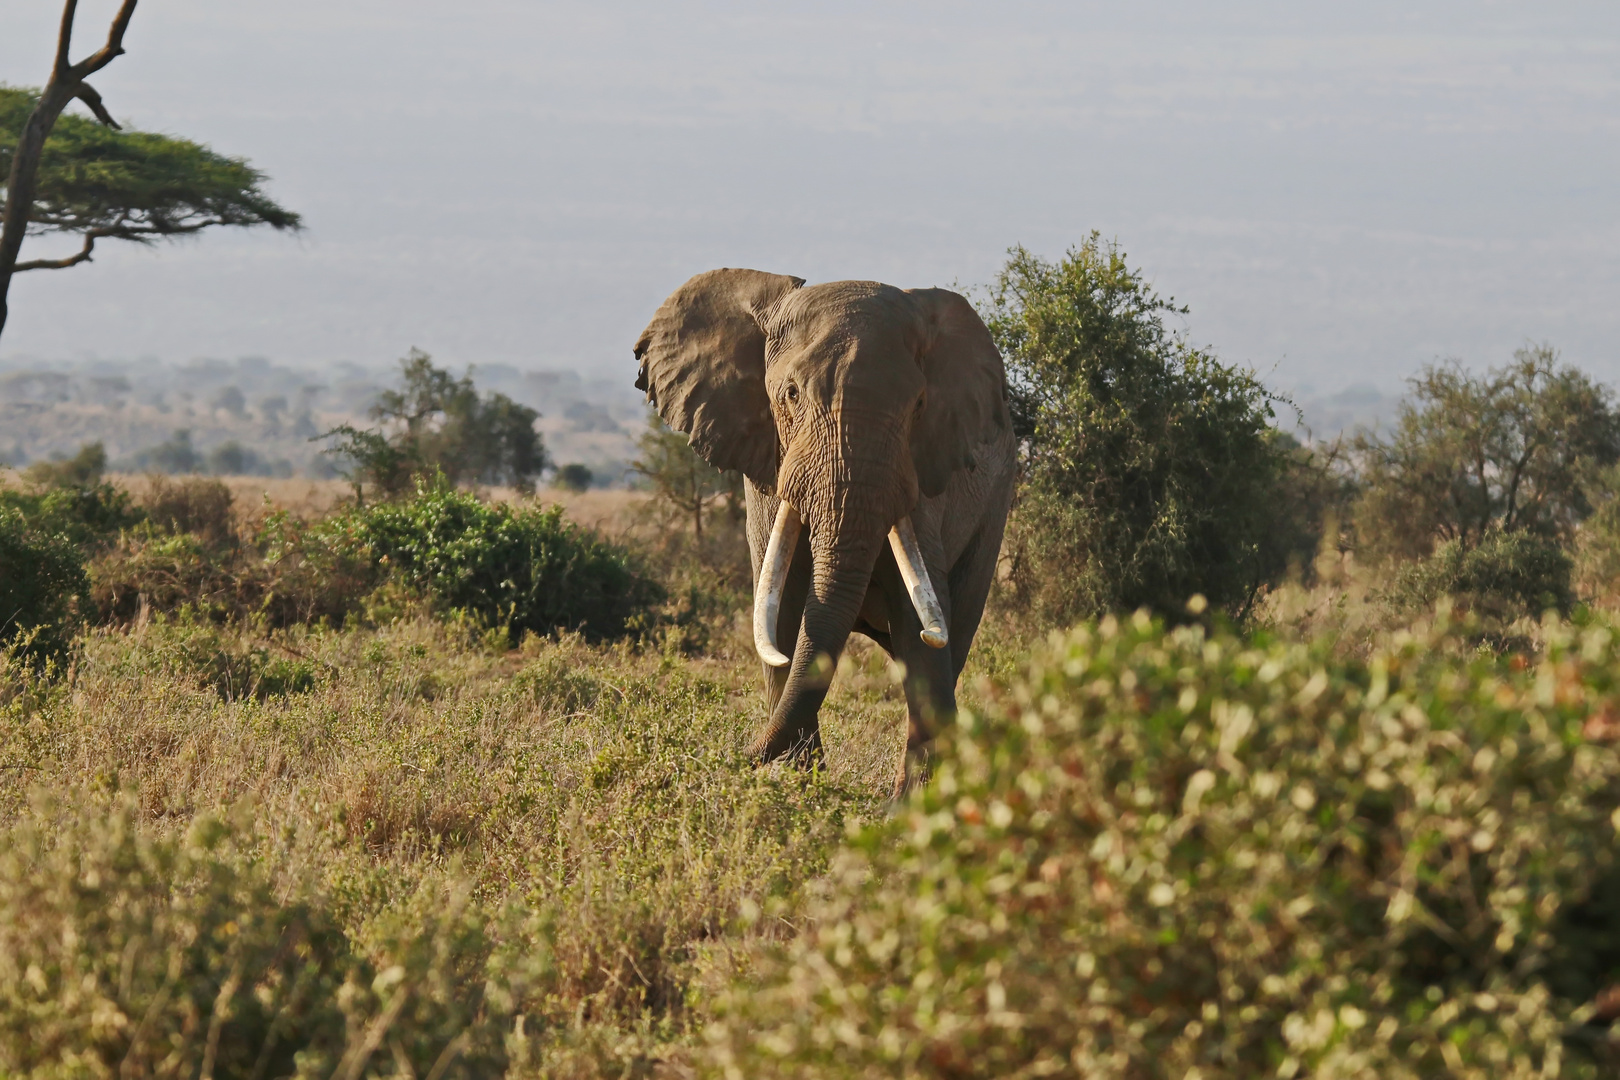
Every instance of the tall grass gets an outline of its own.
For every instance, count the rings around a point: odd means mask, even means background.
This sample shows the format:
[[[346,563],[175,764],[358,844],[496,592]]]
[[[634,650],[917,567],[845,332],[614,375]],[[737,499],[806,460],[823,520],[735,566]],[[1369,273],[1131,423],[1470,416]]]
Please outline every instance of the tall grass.
[[[823,775],[751,767],[742,752],[757,710],[751,669],[733,661],[529,637],[519,650],[486,649],[457,627],[418,618],[373,631],[301,629],[265,636],[182,618],[154,618],[132,630],[103,629],[86,636],[71,679],[45,682],[11,657],[0,738],[0,801],[8,824],[0,846],[18,888],[0,898],[1,964],[19,977],[11,1003],[0,1001],[0,1031],[30,1029],[49,1012],[51,1040],[0,1036],[0,1068],[37,1073],[69,1051],[91,1055],[87,1075],[136,1059],[156,1075],[198,1075],[218,1016],[231,1043],[261,1047],[245,1057],[214,1057],[215,1075],[252,1076],[260,1051],[279,1063],[304,1041],[308,1070],[334,1069],[377,1028],[386,1034],[356,1075],[398,1071],[402,1059],[420,1076],[458,1039],[454,1069],[522,1068],[552,1075],[643,1068],[686,1043],[750,937],[791,933],[801,890],[821,873],[847,822],[872,814],[901,739],[899,705],[880,696],[889,679],[879,663],[858,674],[830,708],[831,766]],[[278,1008],[302,1017],[266,1051]],[[298,973],[285,972],[285,948],[301,949]],[[110,909],[130,913],[107,923],[86,917]]]

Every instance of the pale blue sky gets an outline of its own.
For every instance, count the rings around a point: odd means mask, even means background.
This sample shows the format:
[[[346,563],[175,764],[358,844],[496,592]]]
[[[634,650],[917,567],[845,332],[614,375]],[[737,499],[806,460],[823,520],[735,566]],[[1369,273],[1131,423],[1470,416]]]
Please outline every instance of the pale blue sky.
[[[1388,387],[1436,356],[1499,364],[1525,339],[1549,340],[1600,377],[1620,383],[1620,5],[1604,2],[1319,2],[659,3],[379,0],[142,0],[122,57],[95,81],[116,116],[246,156],[271,175],[272,194],[307,217],[306,235],[219,234],[153,252],[108,249],[89,267],[20,277],[0,355],[48,358],[265,355],[290,364],[387,363],[415,344],[447,361],[631,372],[630,346],[658,301],[691,273],[719,265],[752,266],[821,280],[862,276],[905,286],[987,282],[1012,243],[1054,256],[1095,228],[1118,239],[1163,290],[1190,305],[1189,334],[1285,388],[1327,390],[1362,381]],[[39,84],[49,60],[57,0],[1,0],[0,82]],[[112,0],[84,0],[80,52],[102,34]]]

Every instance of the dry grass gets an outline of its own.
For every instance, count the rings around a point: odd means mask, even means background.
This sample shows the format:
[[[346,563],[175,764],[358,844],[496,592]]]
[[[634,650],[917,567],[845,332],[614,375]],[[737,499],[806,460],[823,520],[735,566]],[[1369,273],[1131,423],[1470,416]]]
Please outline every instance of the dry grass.
[[[248,525],[261,519],[268,510],[285,510],[308,521],[325,515],[353,499],[353,487],[343,480],[229,476],[217,478],[230,490],[240,519]],[[563,506],[567,515],[578,523],[616,537],[634,531],[645,517],[642,511],[648,499],[647,493],[618,489],[575,492],[560,488],[544,488],[527,497],[510,488],[493,488],[487,492],[492,501]],[[152,487],[153,477],[146,474],[109,474],[107,479],[130,492],[137,501],[143,500]],[[10,470],[0,471],[0,484],[21,485],[20,475]]]
[[[855,646],[824,712],[828,764],[820,774],[751,766],[742,751],[763,713],[758,667],[741,619],[724,629],[703,657],[529,638],[519,650],[492,650],[433,620],[406,620],[374,630],[298,630],[266,636],[156,618],[134,628],[91,632],[70,679],[0,701],[0,809],[13,831],[38,820],[41,793],[75,807],[121,792],[134,800],[142,828],[176,836],[201,814],[247,822],[237,842],[270,869],[280,895],[318,895],[356,942],[432,889],[463,888],[488,912],[512,900],[527,914],[519,945],[525,956],[547,958],[523,1007],[547,1025],[525,1042],[518,1075],[615,1075],[676,1067],[707,1017],[705,1001],[745,963],[751,941],[789,929],[791,921],[739,922],[740,913],[770,911],[791,920],[802,887],[821,872],[851,817],[878,813],[903,745],[903,708],[879,650]],[[222,656],[298,668],[308,691],[260,697],[220,677]]]

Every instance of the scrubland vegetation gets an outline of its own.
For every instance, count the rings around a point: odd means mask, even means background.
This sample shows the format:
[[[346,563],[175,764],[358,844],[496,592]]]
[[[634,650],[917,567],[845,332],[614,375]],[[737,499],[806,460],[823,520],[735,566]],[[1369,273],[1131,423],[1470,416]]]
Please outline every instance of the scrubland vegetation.
[[[828,756],[819,770],[751,766],[743,751],[764,709],[745,614],[751,586],[732,484],[656,428],[643,441],[641,502],[595,520],[453,482],[534,479],[488,446],[456,459],[456,417],[501,404],[418,365],[435,401],[395,399],[350,457],[357,486],[339,503],[260,504],[212,478],[109,481],[94,449],[0,487],[0,1074],[47,1077],[552,1076],[1600,1077],[1620,1067],[1609,1025],[1620,1016],[1620,633],[1615,628],[1620,432],[1609,391],[1537,347],[1482,377],[1442,365],[1420,376],[1393,431],[1304,446],[1275,430],[1286,402],[1169,327],[1173,309],[1110,246],[1094,239],[1053,264],[1017,252],[982,306],[1011,367],[1026,472],[998,587],[930,781],[897,806],[883,802],[905,739],[897,672],[874,647],[851,648],[823,715]]]

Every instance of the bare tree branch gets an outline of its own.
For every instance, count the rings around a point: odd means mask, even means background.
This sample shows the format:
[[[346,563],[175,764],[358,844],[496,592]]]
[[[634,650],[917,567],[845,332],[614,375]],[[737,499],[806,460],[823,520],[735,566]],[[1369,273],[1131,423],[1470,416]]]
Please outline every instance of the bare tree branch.
[[[105,230],[93,230],[85,234],[85,240],[81,251],[72,256],[57,260],[39,259],[17,263],[12,271],[18,273],[31,270],[68,268],[91,260],[92,254],[96,239],[107,234]]]
[[[138,0],[123,0],[110,28],[107,42],[102,48],[76,65],[69,60],[78,0],[65,0],[52,75],[24,126],[13,155],[4,205],[0,212],[0,333],[4,330],[8,315],[7,295],[12,277],[18,268],[18,254],[26,234],[37,184],[37,175],[45,143],[60,113],[75,97],[84,101],[101,122],[117,127],[97,92],[83,83],[86,77],[103,68],[124,51],[122,43]],[[89,259],[89,236],[86,247],[78,261]],[[46,268],[29,263],[27,268]]]
[[[116,225],[88,230],[85,234],[85,242],[80,252],[60,259],[38,259],[16,264],[13,273],[42,269],[65,269],[91,260],[96,239],[111,238],[151,244],[151,237],[170,237],[195,233],[209,227],[230,224],[222,219],[212,218],[177,226]]]
[[[92,112],[101,123],[116,130],[121,130],[121,126],[116,122],[106,108],[99,93],[87,83],[82,83],[77,87],[76,97],[89,107]]]
[[[107,43],[98,51],[72,67],[71,74],[76,81],[80,81],[104,67],[124,51],[122,41],[135,9],[137,0],[124,0],[110,27]],[[76,0],[69,0],[69,9],[73,6]]]
[[[53,79],[58,80],[70,77],[70,65],[69,55],[74,21],[76,16],[77,0],[66,0],[61,23],[57,51],[53,68]]]

